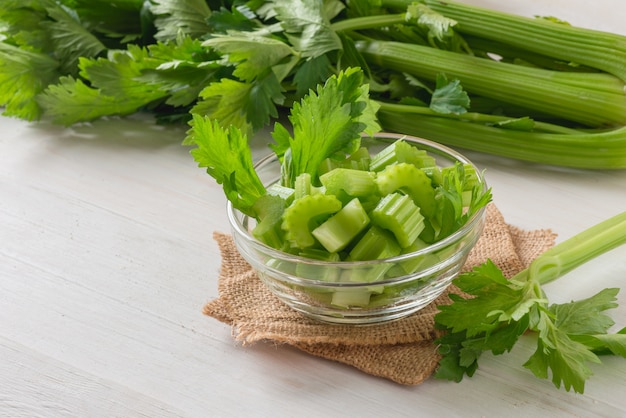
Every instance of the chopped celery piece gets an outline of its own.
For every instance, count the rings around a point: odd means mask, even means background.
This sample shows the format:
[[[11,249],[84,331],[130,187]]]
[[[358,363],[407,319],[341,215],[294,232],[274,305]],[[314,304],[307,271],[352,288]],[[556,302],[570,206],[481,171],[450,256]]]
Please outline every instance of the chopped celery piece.
[[[348,288],[335,291],[333,294],[331,302],[332,305],[345,308],[354,307],[364,307],[368,306],[370,299],[371,295],[371,291],[364,290],[350,289]]]
[[[343,250],[354,238],[366,228],[370,221],[358,198],[354,198],[339,211],[328,219],[318,227],[313,230],[312,234],[322,245],[326,250],[332,253]]]
[[[316,280],[320,280],[328,282],[336,282],[339,278],[340,272],[338,268],[334,268],[323,265],[301,263],[296,264],[296,275],[300,277]],[[324,250],[308,248],[303,250],[299,253],[299,256],[315,260],[334,262],[340,261],[340,255],[335,252],[329,252]]]
[[[393,192],[400,191],[410,196],[414,202],[420,209],[422,214],[427,217],[431,217],[434,213],[435,209],[435,191],[432,185],[431,179],[427,176],[425,172],[411,164],[407,163],[400,163],[388,166],[383,171],[379,172],[376,181],[381,195],[386,196]]]
[[[298,254],[300,257],[313,259],[314,260],[327,261],[331,262],[340,261],[340,257],[338,253],[334,252],[329,252],[325,250],[313,248],[306,248],[299,252]]]
[[[424,228],[424,218],[420,212],[420,209],[409,196],[394,192],[383,197],[377,206],[371,213],[371,221],[376,225],[389,230],[393,233],[402,248],[406,248],[413,244],[421,232]]]
[[[337,156],[333,156],[326,158],[322,161],[318,170],[318,176],[337,168],[347,168],[356,170],[369,171],[370,169],[370,163],[371,157],[367,147],[361,147],[347,157],[345,155]]]
[[[392,257],[400,254],[401,249],[393,234],[386,230],[376,226],[371,226],[350,251],[347,259],[351,261],[366,260],[374,260]]]
[[[401,276],[413,273],[416,271],[423,265],[426,258],[433,255],[426,254],[422,256],[416,257],[396,263],[389,271],[389,276],[394,277]],[[407,247],[402,249],[401,254],[406,254],[414,252],[424,248],[428,246],[428,244],[422,240],[418,238],[414,243]]]
[[[320,181],[325,188],[326,193],[337,194],[341,191],[346,192],[349,196],[356,197],[366,196],[378,193],[378,187],[375,181],[375,174],[372,172],[345,168],[336,168],[320,176]]]
[[[398,162],[396,157],[395,150],[395,143],[393,143],[388,145],[375,155],[372,158],[370,162],[370,170],[376,172],[380,171],[389,165],[394,164]]]
[[[386,147],[374,156],[372,158],[370,164],[370,170],[377,172],[382,170],[387,166],[398,163],[407,163],[412,164],[419,168],[428,167],[436,167],[436,160],[424,150],[422,150],[404,140],[400,139]]]
[[[395,151],[398,162],[403,163],[409,163],[414,165],[419,168],[437,166],[434,157],[430,156],[425,150],[421,150],[405,141],[401,140],[395,142]]]
[[[296,177],[294,187],[294,196],[296,200],[304,196],[309,195],[320,193],[322,193],[325,191],[317,187],[312,184],[312,176],[308,173],[302,173]]]
[[[369,151],[367,147],[360,147],[345,160],[350,166],[345,168],[351,168],[361,170],[369,171],[370,169],[371,156]]]
[[[289,205],[293,201],[295,193],[294,189],[289,187],[283,186],[278,183],[274,183],[267,188],[267,195],[277,196],[285,200]]]
[[[316,241],[311,232],[318,224],[323,222],[326,218],[340,210],[342,206],[340,201],[334,195],[316,194],[312,194],[295,200],[290,206],[285,209],[281,226],[285,233],[285,239],[289,242],[291,246],[299,248],[307,248],[315,245]]]
[[[339,280],[342,282],[365,282],[374,283],[384,279],[387,272],[393,265],[390,263],[386,262],[372,265],[358,269],[343,270]],[[373,291],[382,292],[383,286],[372,286],[367,288]]]

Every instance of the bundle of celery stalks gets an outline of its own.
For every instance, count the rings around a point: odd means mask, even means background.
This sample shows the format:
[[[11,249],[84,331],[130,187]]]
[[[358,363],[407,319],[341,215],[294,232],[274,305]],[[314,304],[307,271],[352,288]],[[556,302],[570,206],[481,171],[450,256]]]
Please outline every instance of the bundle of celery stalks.
[[[326,0],[221,1],[205,0],[4,0],[0,6],[0,102],[6,115],[32,120],[43,118],[67,125],[113,115],[152,112],[160,123],[188,122],[195,113],[218,120],[224,126],[234,125],[250,134],[266,126],[283,111],[329,77],[350,66],[363,68],[372,98],[380,104],[377,116],[384,130],[424,137],[444,144],[538,163],[592,169],[626,169],[626,36],[578,28],[553,18],[526,18],[455,2],[394,0]]]

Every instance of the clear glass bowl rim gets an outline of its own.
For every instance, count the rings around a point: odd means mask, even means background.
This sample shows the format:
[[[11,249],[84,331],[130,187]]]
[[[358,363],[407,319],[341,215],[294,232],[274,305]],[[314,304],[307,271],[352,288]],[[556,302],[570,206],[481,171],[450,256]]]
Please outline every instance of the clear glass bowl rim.
[[[417,251],[383,259],[356,261],[342,261],[332,262],[307,258],[287,253],[273,248],[257,240],[244,226],[237,218],[237,214],[243,219],[248,217],[233,207],[229,200],[226,205],[229,222],[235,233],[242,237],[258,251],[270,257],[295,263],[302,263],[324,267],[336,267],[348,269],[371,266],[382,263],[398,263],[416,257],[434,252],[448,246],[466,236],[484,216],[487,207],[480,208],[458,231],[437,242]],[[443,156],[450,157],[464,164],[468,164],[477,167],[466,157],[452,149],[436,142],[414,136],[382,132],[367,137],[375,139],[379,138],[396,140],[403,139],[435,149]],[[254,165],[255,169],[268,163],[277,158],[275,154],[271,153],[261,159]],[[488,188],[483,175],[478,169],[476,171],[484,191]],[[314,284],[325,282],[317,280],[298,277],[298,281]]]

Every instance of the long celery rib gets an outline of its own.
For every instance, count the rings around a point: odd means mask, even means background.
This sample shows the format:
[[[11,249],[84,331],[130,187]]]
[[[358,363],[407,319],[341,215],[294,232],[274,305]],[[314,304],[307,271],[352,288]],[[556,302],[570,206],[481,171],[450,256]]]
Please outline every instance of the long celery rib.
[[[434,10],[458,22],[457,31],[507,43],[511,45],[564,60],[586,65],[608,72],[626,81],[626,37],[616,34],[582,28],[553,22],[543,19],[530,18],[451,1],[427,0],[419,0]],[[385,6],[404,10],[414,0],[383,0]]]
[[[396,103],[378,102],[381,109],[390,112],[396,112],[403,113],[407,115],[416,114],[427,116],[455,119],[474,122],[474,123],[495,124],[507,121],[512,119],[512,117],[474,112],[468,112],[459,114],[453,113],[446,114],[438,113],[425,106],[408,105]],[[539,132],[544,132],[566,134],[580,134],[579,130],[555,124],[537,121],[534,121],[534,129]]]
[[[458,78],[467,91],[540,111],[591,126],[618,125],[626,124],[626,97],[622,89],[615,89],[615,94],[594,88],[586,88],[573,85],[571,80],[579,75],[516,65],[422,46],[389,41],[359,41],[356,46],[368,62],[387,68],[434,80],[438,74],[443,72],[451,78]]]
[[[626,127],[600,132],[592,132],[582,131],[578,134],[559,134],[508,130],[465,121],[413,114],[390,111],[381,108],[377,114],[384,129],[423,137],[449,145],[506,157],[554,165],[591,169],[626,169]]]
[[[596,257],[622,245],[626,244],[626,211],[599,223],[555,246],[541,255],[531,263],[528,269],[515,276],[514,280],[527,275],[533,278],[543,285],[557,279],[568,272]]]

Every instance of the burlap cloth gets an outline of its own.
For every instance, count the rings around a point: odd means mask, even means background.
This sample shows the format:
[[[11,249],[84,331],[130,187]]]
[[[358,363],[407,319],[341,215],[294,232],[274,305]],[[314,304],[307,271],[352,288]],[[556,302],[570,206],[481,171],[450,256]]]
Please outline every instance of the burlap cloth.
[[[231,325],[234,338],[245,345],[260,341],[269,341],[279,344],[288,344],[313,355],[347,364],[369,374],[389,379],[400,384],[415,385],[423,382],[435,371],[440,357],[433,341],[439,334],[434,328],[434,316],[438,311],[436,306],[449,303],[448,292],[459,291],[453,286],[430,305],[409,317],[386,323],[364,326],[326,324],[308,318],[286,306],[270,293],[248,264],[239,254],[229,234],[215,233],[214,237],[220,249],[222,260],[218,286],[219,297],[207,303],[203,310],[205,314]],[[526,231],[507,224],[493,203],[488,206],[484,231],[463,268],[467,270],[490,259],[501,268],[506,277],[510,277],[524,268],[537,256],[553,245],[556,235],[549,230]]]

